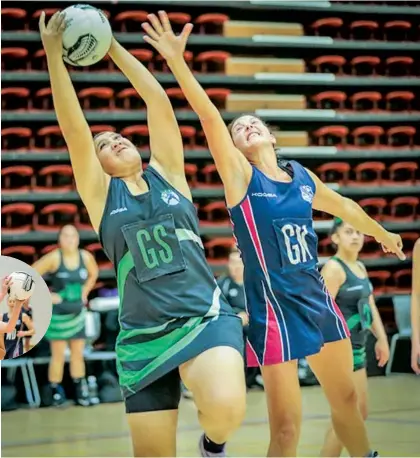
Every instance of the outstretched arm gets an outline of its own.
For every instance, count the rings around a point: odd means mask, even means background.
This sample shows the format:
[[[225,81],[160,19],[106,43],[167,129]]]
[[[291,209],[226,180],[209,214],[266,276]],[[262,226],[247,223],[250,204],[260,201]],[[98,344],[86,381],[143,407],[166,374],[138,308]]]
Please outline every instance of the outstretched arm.
[[[227,128],[217,108],[211,101],[204,90],[200,85],[187,65],[183,56],[187,40],[192,28],[191,24],[186,25],[181,35],[177,37],[173,32],[168,18],[165,12],[159,11],[159,19],[152,13],[148,17],[152,25],[146,23],[142,25],[147,35],[143,38],[154,47],[166,60],[171,70],[178,82],[185,96],[192,108],[198,116],[206,136],[210,151],[214,159],[223,183],[232,185],[225,188],[228,200],[232,189],[237,188],[237,181],[240,180],[247,185],[252,172],[251,166],[248,162],[234,145]]]
[[[173,108],[165,91],[159,83],[146,67],[114,39],[113,39],[109,54],[111,58],[129,80],[132,85],[146,104],[151,152],[151,163],[157,162],[167,175],[171,178],[182,176],[185,180],[184,167],[183,142]]]
[[[57,12],[45,26],[45,13],[41,15],[39,24],[42,41],[46,54],[54,106],[60,128],[68,148],[78,191],[89,212],[90,218],[94,227],[98,230],[104,207],[107,188],[110,178],[103,172],[95,151],[92,135],[81,108],[71,80],[62,58],[62,34],[65,28],[65,14]]]
[[[406,258],[402,250],[402,242],[400,236],[387,231],[364,211],[357,203],[350,199],[344,197],[332,190],[327,186],[313,173],[307,170],[314,182],[316,187],[316,191],[313,202],[313,208],[330,214],[336,216],[349,223],[359,231],[367,235],[374,237],[378,242],[382,244],[384,251],[394,253],[402,260]]]
[[[2,321],[0,323],[0,334],[6,334],[12,332],[15,327],[20,315],[21,310],[24,303],[24,301],[16,301],[16,305],[14,306],[12,314],[9,321],[6,323]]]

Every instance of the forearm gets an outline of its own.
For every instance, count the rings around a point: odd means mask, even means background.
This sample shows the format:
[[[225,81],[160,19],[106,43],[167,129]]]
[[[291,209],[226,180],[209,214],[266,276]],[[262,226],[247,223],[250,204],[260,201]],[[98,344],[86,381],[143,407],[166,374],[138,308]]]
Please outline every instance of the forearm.
[[[82,290],[83,294],[83,295],[87,297],[94,287],[96,283],[98,276],[99,275],[90,275],[84,285]]]
[[[90,130],[85,118],[68,72],[63,62],[61,55],[47,56],[47,60],[54,106],[60,128],[67,143],[71,142],[72,138],[76,138],[80,139],[80,136],[85,135],[91,138]],[[80,151],[80,154],[84,154],[84,151]]]
[[[6,326],[5,331],[5,333],[9,333],[13,331],[19,318],[22,307],[22,305],[15,305],[15,308],[14,306],[13,311],[9,321]]]
[[[35,329],[29,329],[31,330],[23,331],[21,332],[21,336],[22,338],[29,337],[33,336],[35,333]]]
[[[164,90],[160,84],[148,69],[122,46],[114,39],[109,52],[110,57],[128,79],[132,85],[147,105],[154,102],[155,103],[164,100],[170,102]]]
[[[414,344],[420,345],[420,292],[413,291],[411,297],[411,312],[412,334],[412,340]]]
[[[168,61],[168,65],[182,90],[193,111],[197,114],[202,121],[214,117],[220,118],[220,113],[196,79],[184,59],[175,59],[172,61]]]

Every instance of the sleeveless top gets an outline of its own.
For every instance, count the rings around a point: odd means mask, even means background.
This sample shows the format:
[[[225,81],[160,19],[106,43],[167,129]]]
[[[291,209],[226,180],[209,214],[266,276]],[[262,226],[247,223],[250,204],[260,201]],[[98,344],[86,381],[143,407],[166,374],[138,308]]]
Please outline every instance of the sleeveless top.
[[[120,301],[119,320],[121,328],[120,341],[126,338],[133,342],[135,330],[139,330],[141,334],[167,331],[171,328],[194,317],[214,317],[220,314],[232,314],[232,310],[223,297],[205,257],[204,249],[199,233],[199,225],[195,205],[168,183],[150,164],[143,172],[143,177],[148,185],[149,191],[137,196],[132,195],[124,181],[118,178],[111,178],[105,207],[99,231],[101,243],[116,272]]]
[[[19,331],[24,330],[23,328],[24,324],[23,323],[22,316],[23,312],[21,310],[19,317],[17,321],[14,329],[9,333],[4,334],[4,340],[6,353],[5,355],[5,359],[10,359],[23,354],[23,339],[18,337],[17,335]],[[8,313],[4,313],[2,319],[3,323],[8,323],[9,321]]]
[[[362,279],[357,276],[348,266],[345,262],[334,255],[333,259],[340,264],[344,271],[346,276],[346,280],[341,286],[336,296],[335,300],[345,318],[352,335],[368,330],[372,324],[372,314],[369,302],[369,298],[373,292],[373,288],[368,276]]]
[[[81,250],[79,250],[79,266],[76,268],[71,270],[66,267],[64,263],[62,251],[59,250],[60,261],[58,269],[53,273],[51,275],[51,284],[52,290],[61,296],[63,300],[61,303],[53,306],[53,314],[63,315],[66,314],[78,314],[85,308],[82,299],[82,290],[88,276]]]

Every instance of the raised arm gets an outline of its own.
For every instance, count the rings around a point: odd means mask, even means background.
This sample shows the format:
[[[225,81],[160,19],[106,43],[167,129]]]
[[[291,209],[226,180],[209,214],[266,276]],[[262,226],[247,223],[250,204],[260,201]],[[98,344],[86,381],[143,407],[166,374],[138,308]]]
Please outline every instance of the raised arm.
[[[229,195],[237,186],[239,181],[247,186],[252,172],[250,165],[233,143],[227,128],[217,108],[211,101],[192,73],[185,61],[183,56],[187,40],[192,28],[191,23],[185,26],[181,35],[177,36],[173,33],[169,20],[165,12],[159,11],[159,19],[152,13],[148,17],[152,25],[146,23],[142,26],[148,35],[143,38],[150,44],[166,59],[167,63],[179,84],[187,100],[199,118],[202,126],[211,152],[222,180],[225,185],[229,183],[225,190],[229,202]]]
[[[416,374],[420,374],[420,239],[418,239],[415,244],[413,252],[412,281],[411,310],[412,336],[412,357],[411,359],[412,367]]]
[[[13,311],[11,316],[8,322],[6,323],[2,321],[0,323],[0,334],[6,334],[12,332],[15,327],[20,315],[20,312],[24,303],[24,301],[17,301],[16,299],[16,304],[13,308]]]
[[[146,104],[147,110],[147,115],[151,152],[151,164],[156,166],[156,163],[171,180],[181,177],[185,180],[184,166],[183,145],[182,139],[173,108],[165,91],[149,70],[114,39],[113,39],[109,54],[111,58],[129,80],[132,85]]]
[[[387,231],[364,211],[357,203],[350,199],[344,197],[332,190],[327,186],[313,173],[307,170],[314,182],[316,187],[316,191],[313,201],[313,208],[330,214],[336,216],[349,223],[359,231],[367,235],[374,237],[382,246],[385,252],[390,252],[395,254],[402,260],[407,259],[402,251],[402,243],[401,238],[398,234],[394,234]]]
[[[59,125],[68,148],[78,191],[88,210],[94,228],[98,230],[104,207],[109,178],[103,171],[96,154],[90,129],[86,121],[71,80],[62,58],[62,34],[65,28],[64,13],[56,13],[50,20],[46,27],[45,22],[45,14],[41,13],[39,27],[43,44],[46,54],[52,92],[53,102]]]

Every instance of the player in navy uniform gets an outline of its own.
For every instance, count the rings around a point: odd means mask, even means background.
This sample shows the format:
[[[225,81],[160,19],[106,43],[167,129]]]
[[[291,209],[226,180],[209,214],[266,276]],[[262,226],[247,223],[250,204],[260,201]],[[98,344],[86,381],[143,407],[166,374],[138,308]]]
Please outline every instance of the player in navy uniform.
[[[411,308],[412,338],[412,342],[411,365],[414,372],[418,375],[420,375],[420,237],[414,245],[413,254],[412,281]]]
[[[363,234],[348,223],[336,218],[334,224],[331,237],[332,241],[337,248],[336,254],[326,262],[321,272],[328,290],[340,309],[345,319],[351,334],[351,341],[353,353],[353,375],[358,397],[360,413],[365,421],[368,414],[368,380],[366,370],[366,343],[369,330],[376,336],[375,352],[379,367],[384,367],[389,359],[389,348],[387,335],[373,297],[373,288],[364,265],[358,258],[359,254],[363,247],[364,239]],[[342,445],[331,426],[327,433],[321,456],[334,457],[340,456],[342,449]]]
[[[159,12],[160,20],[154,15],[148,15],[150,22],[142,25],[146,33],[145,40],[160,52],[177,80],[190,105],[199,117],[211,152],[224,185],[235,233],[245,266],[245,286],[250,323],[248,361],[261,366],[268,402],[271,436],[269,456],[296,456],[301,420],[301,397],[297,371],[297,359],[306,357],[323,388],[330,403],[335,431],[352,456],[369,456],[374,454],[370,447],[364,423],[359,411],[353,377],[353,361],[348,329],[342,315],[327,290],[317,267],[317,237],[313,227],[312,208],[338,216],[352,223],[357,229],[375,237],[385,248],[403,258],[401,237],[388,232],[372,219],[354,202],[341,196],[324,185],[316,176],[294,161],[287,162],[278,166],[274,147],[275,138],[264,123],[253,115],[240,116],[227,128],[219,112],[197,81],[185,62],[183,54],[192,25],[187,23],[180,36],[174,36],[166,13]]]
[[[60,127],[68,147],[78,190],[105,251],[114,265],[120,298],[119,321],[121,327],[116,344],[117,367],[136,456],[176,456],[176,431],[180,396],[180,377],[191,392],[198,410],[200,423],[205,433],[200,440],[201,456],[225,456],[224,443],[240,424],[245,412],[246,391],[243,367],[243,344],[241,319],[236,316],[221,293],[206,259],[200,235],[197,214],[185,176],[182,139],[173,109],[164,90],[149,71],[113,39],[109,55],[130,81],[146,104],[151,155],[149,166],[143,171],[141,158],[137,149],[130,140],[114,132],[102,132],[93,139],[62,58],[61,33],[65,26],[64,16],[57,13],[45,27],[43,13],[40,22],[41,36],[46,53],[54,103]]]

